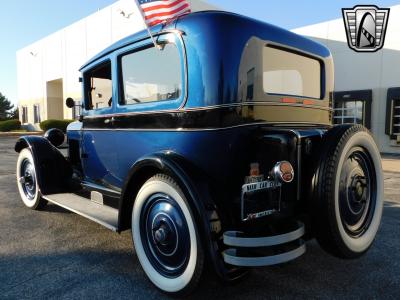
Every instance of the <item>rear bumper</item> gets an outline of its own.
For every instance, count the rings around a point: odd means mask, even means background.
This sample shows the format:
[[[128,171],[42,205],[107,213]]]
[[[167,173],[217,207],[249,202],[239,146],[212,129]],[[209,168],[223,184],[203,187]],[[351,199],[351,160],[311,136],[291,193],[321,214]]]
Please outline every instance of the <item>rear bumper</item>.
[[[304,223],[296,222],[291,231],[283,232],[274,235],[266,236],[250,236],[238,231],[228,231],[224,233],[223,238],[224,244],[229,247],[228,249],[223,252],[223,256],[225,263],[232,265],[244,267],[254,267],[274,265],[290,261],[297,258],[305,253],[306,249],[305,242],[301,239],[305,233]]]

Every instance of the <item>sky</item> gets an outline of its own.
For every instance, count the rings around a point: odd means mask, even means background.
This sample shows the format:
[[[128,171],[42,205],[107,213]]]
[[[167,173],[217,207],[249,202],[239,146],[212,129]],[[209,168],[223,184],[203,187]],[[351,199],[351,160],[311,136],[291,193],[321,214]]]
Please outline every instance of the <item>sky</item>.
[[[16,51],[97,11],[118,0],[0,0],[0,92],[15,104],[17,103],[16,66]],[[384,7],[400,4],[400,0],[387,0],[362,2],[349,0],[312,1],[308,0],[280,0],[276,1],[264,0],[208,0],[208,2],[222,8],[269,22],[287,29],[291,29],[321,22],[341,17],[341,8],[350,7],[359,4],[373,4]]]

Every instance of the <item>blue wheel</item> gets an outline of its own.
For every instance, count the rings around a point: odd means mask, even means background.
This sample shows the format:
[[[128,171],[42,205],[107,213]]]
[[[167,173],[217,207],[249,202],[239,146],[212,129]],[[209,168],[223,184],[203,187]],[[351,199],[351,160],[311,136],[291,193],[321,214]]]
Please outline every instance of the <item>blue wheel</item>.
[[[185,196],[179,186],[171,177],[159,174],[153,177],[144,184],[137,195],[132,212],[132,229],[134,245],[140,262],[148,278],[162,291],[171,294],[185,294],[189,292],[197,285],[202,273],[204,257],[192,211]]]
[[[181,276],[187,265],[190,254],[190,248],[189,229],[183,213],[175,199],[168,195],[163,193],[158,193],[153,195],[148,199],[143,208],[141,214],[140,234],[146,255],[149,258],[152,265],[159,273],[172,278]]]

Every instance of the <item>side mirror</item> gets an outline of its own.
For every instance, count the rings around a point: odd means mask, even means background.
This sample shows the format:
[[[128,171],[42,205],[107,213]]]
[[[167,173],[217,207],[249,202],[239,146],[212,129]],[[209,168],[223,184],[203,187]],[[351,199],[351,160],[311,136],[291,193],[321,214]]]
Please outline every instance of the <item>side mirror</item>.
[[[74,108],[75,106],[75,101],[71,98],[67,98],[66,101],[66,106],[69,108]]]

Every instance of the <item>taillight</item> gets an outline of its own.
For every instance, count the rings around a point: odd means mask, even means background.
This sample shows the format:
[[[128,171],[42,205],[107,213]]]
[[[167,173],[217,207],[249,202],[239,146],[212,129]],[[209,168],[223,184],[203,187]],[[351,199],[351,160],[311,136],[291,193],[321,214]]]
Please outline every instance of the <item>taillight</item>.
[[[271,175],[274,179],[285,183],[289,183],[293,181],[294,177],[294,171],[293,167],[290,162],[286,161],[282,161],[277,163],[276,164],[271,173]]]

